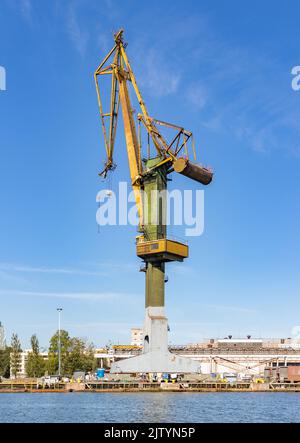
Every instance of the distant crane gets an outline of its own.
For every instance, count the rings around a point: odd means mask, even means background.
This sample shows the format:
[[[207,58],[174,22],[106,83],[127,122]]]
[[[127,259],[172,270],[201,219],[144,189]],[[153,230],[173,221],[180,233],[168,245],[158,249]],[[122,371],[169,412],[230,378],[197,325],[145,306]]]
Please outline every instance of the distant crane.
[[[144,262],[144,269],[146,277],[145,304],[146,312],[143,332],[144,338],[143,353],[138,356],[114,363],[111,369],[112,373],[153,372],[199,372],[199,366],[197,362],[171,354],[168,350],[168,324],[164,309],[165,277],[165,262],[182,261],[188,257],[188,244],[167,238],[164,202],[161,197],[167,189],[168,175],[174,171],[205,185],[211,182],[213,175],[212,171],[189,161],[188,141],[193,139],[192,133],[182,127],[150,117],[139,89],[127,56],[123,39],[123,29],[114,36],[115,44],[94,73],[101,123],[103,131],[106,156],[104,168],[99,175],[106,177],[109,172],[116,168],[113,158],[119,108],[121,104],[131,181],[139,218],[139,234],[136,238],[136,253]],[[110,92],[110,110],[104,110],[102,92],[100,85],[100,76],[111,75]],[[129,81],[133,86],[141,111],[137,116],[138,128],[137,132],[128,86]],[[147,157],[142,156],[141,125],[145,128],[147,136]],[[174,136],[169,144],[157,127],[159,126],[174,130]],[[155,154],[150,154],[154,146]]]

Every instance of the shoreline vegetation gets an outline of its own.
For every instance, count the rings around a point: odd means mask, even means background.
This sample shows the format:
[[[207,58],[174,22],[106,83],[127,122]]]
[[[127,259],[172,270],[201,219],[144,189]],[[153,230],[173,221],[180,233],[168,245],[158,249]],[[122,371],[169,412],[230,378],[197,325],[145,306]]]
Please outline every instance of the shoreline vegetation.
[[[12,334],[10,345],[0,349],[0,377],[7,379],[11,377],[15,379],[22,377],[32,378],[36,379],[51,374],[59,374],[64,377],[72,377],[75,371],[82,371],[86,373],[94,373],[97,367],[97,361],[94,355],[95,351],[94,345],[85,339],[77,337],[71,337],[66,330],[55,331],[55,333],[50,340],[47,352],[41,352],[38,338],[36,334],[32,335],[30,340],[31,344],[31,349],[26,351],[26,356],[25,365],[22,366],[22,355],[24,354],[21,342],[17,333]],[[59,354],[61,366],[59,370]]]

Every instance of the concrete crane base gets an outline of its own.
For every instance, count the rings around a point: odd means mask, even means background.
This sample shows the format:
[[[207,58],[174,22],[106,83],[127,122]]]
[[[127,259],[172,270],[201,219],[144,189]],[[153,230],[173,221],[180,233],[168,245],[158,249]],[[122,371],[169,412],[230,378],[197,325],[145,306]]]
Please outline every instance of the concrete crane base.
[[[113,363],[110,372],[113,373],[200,373],[200,367],[199,362],[191,359],[178,356],[167,351],[163,353],[159,351],[150,351],[139,356],[129,358],[119,361]]]
[[[144,341],[143,354],[112,363],[110,373],[164,373],[200,373],[200,367],[199,362],[173,354],[168,351],[168,323],[163,306],[157,307],[147,307],[145,311],[145,318],[143,331],[144,333]]]

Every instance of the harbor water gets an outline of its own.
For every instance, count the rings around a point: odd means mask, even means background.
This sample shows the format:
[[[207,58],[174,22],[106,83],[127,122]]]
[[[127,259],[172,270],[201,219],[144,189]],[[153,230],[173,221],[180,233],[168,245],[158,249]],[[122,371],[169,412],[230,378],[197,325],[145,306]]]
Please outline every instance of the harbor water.
[[[78,422],[87,423],[113,423],[119,422],[132,423],[136,422],[155,423],[170,423],[174,422],[188,423],[219,422],[224,423],[228,422],[245,423],[300,422],[300,393],[267,393],[262,393],[100,393],[0,393],[0,422],[5,423],[51,423],[55,422],[66,423],[74,423]]]

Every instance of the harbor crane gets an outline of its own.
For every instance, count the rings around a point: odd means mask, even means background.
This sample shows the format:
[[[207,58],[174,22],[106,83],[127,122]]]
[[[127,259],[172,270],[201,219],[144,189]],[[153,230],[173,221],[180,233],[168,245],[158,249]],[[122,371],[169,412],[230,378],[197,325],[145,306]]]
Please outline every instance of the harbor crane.
[[[114,162],[114,152],[118,115],[121,106],[132,189],[133,188],[139,221],[139,234],[136,238],[136,255],[144,261],[145,281],[145,318],[143,332],[143,351],[141,355],[113,363],[111,369],[111,373],[166,372],[178,372],[182,373],[199,372],[199,365],[196,361],[170,353],[168,349],[168,323],[165,313],[165,263],[177,261],[181,262],[188,257],[188,246],[186,242],[171,239],[167,237],[165,191],[167,190],[168,176],[174,171],[207,186],[211,182],[213,175],[211,170],[189,160],[189,145],[193,138],[193,134],[182,127],[151,117],[139,89],[125,50],[126,45],[123,39],[123,29],[114,35],[115,44],[94,73],[94,77],[98,101],[100,122],[103,130],[106,157],[104,168],[99,175],[105,178],[116,166]],[[109,109],[104,109],[103,95],[109,92],[101,84],[101,77],[111,75]],[[141,112],[135,115],[129,90],[131,83]],[[142,146],[141,127],[144,128],[147,139],[147,156],[143,157]],[[173,133],[171,141],[168,141],[159,128],[165,128]],[[191,144],[195,156],[194,143]]]

